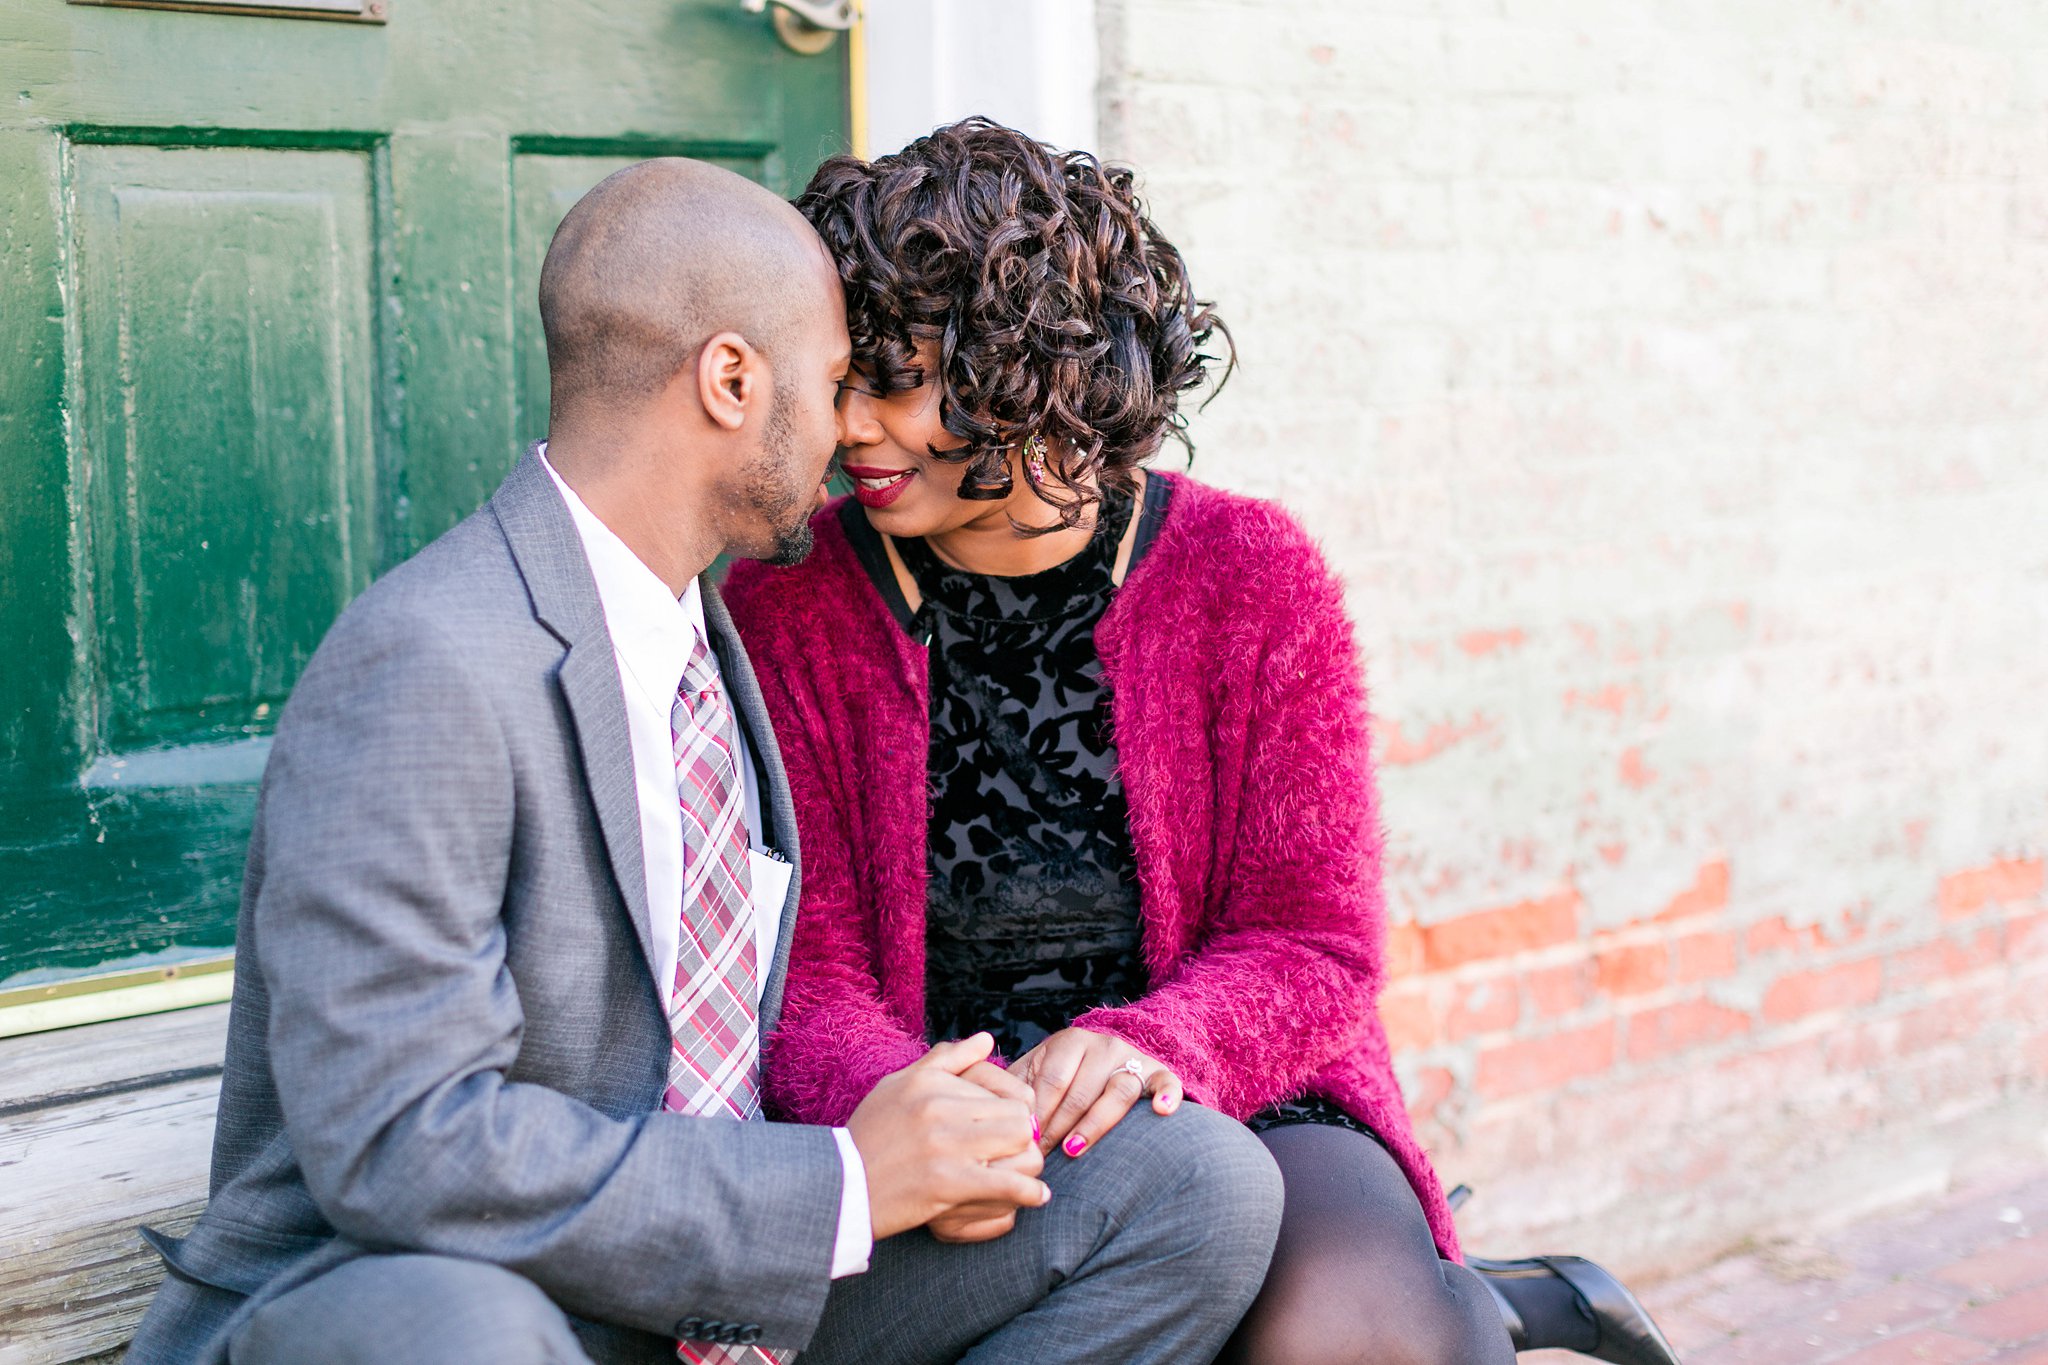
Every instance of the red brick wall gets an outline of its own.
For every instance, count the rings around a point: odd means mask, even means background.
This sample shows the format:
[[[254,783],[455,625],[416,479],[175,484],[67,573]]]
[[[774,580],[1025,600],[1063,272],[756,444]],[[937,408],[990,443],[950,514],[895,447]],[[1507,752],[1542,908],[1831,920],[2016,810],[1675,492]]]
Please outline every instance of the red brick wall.
[[[1931,1187],[1992,1152],[2042,1157],[2048,1115],[2048,430],[2048,13],[2034,2],[1657,5],[1590,0],[1101,0],[1103,146],[1137,165],[1156,214],[1238,335],[1243,369],[1195,425],[1198,476],[1280,499],[1304,518],[1349,584],[1372,682],[1389,843],[1395,981],[1383,1004],[1413,1108],[1445,1175],[1481,1188],[1464,1224],[1477,1247],[1589,1249],[1639,1267],[1675,1265],[1784,1228]]]
[[[1692,884],[1641,918],[1596,928],[1575,891],[1394,930],[1396,981],[1381,1003],[1419,1127],[1448,1174],[1485,1187],[1471,1226],[1496,1238],[1549,1234],[1591,1238],[1642,1264],[1667,1267],[1834,1210],[1798,1190],[1803,1179],[1857,1209],[1943,1181],[1978,1143],[2012,1150],[2040,1132],[2037,1106],[2020,1103],[2048,1069],[2048,907],[2040,858],[2002,860],[1940,878],[1922,915],[1875,916],[1850,912],[1793,927],[1781,915],[1744,919],[1725,860],[1703,863]],[[1724,1209],[1699,1206],[1718,1180],[1741,1191]],[[1688,1228],[1637,1224],[1636,1209],[1689,1218]],[[2008,1102],[2014,1123],[1979,1123]]]

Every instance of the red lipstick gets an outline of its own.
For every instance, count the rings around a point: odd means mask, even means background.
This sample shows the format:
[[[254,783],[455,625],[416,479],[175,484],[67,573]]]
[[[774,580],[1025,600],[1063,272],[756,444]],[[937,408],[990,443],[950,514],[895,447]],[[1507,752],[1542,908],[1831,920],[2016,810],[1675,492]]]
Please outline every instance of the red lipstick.
[[[841,463],[841,471],[854,482],[853,495],[863,507],[878,509],[889,507],[906,491],[915,474],[914,470],[867,467]]]

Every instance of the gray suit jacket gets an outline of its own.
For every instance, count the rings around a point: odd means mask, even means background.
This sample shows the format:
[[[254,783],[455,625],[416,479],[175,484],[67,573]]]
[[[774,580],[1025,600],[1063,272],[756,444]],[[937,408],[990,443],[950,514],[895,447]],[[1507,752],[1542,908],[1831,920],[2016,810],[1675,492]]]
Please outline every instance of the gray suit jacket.
[[[150,1235],[172,1269],[127,1358],[133,1363],[224,1359],[226,1339],[252,1306],[365,1252],[424,1252],[499,1263],[529,1278],[575,1315],[666,1335],[685,1317],[760,1325],[763,1345],[802,1346],[826,1299],[842,1169],[829,1129],[676,1116],[659,1111],[670,1041],[649,965],[651,936],[623,691],[596,589],[568,510],[531,450],[485,507],[377,583],[341,615],[306,670],[280,720],[254,827],[239,927],[235,990],[207,1213],[183,1240]],[[795,821],[786,780],[754,677],[722,604],[707,590],[705,613],[732,700],[760,766],[770,841],[796,860]],[[793,876],[761,1011],[764,1038],[778,1015],[801,879]]]

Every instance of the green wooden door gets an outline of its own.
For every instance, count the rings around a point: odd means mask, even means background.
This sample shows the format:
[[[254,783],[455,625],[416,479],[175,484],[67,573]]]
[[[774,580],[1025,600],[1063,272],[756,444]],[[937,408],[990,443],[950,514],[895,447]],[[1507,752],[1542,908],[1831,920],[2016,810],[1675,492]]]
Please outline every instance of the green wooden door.
[[[266,0],[380,23],[29,0],[0,0],[0,991],[59,976],[216,955],[230,946],[244,846],[270,725],[334,614],[372,579],[478,506],[546,420],[545,360],[533,298],[548,235],[582,190],[627,161],[661,153],[707,156],[790,194],[820,158],[846,144],[846,44],[803,57],[777,43],[770,19],[729,0]]]

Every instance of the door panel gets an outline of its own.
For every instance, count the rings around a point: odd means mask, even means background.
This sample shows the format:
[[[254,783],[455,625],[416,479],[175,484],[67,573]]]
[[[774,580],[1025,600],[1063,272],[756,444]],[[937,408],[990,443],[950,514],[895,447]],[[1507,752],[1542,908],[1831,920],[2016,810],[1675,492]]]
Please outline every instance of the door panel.
[[[93,477],[90,590],[106,676],[101,733],[106,750],[241,736],[280,706],[331,617],[369,581],[374,503],[371,180],[367,155],[358,152],[84,146],[77,149],[76,261],[80,283],[84,452]]]
[[[108,759],[92,781],[15,791],[0,803],[0,862],[7,870],[4,940],[0,940],[0,967],[19,985],[114,967],[128,968],[218,954],[232,947],[236,900],[255,799],[261,754],[243,756],[240,771],[188,773],[165,785],[131,785],[121,759]]]
[[[479,506],[546,420],[545,362],[535,302],[539,264],[558,218],[584,189],[627,161],[669,153],[713,158],[788,195],[845,138],[845,44],[816,59],[792,55],[736,0],[609,0],[602,6],[510,6],[495,0],[392,0],[384,24],[341,24],[24,0],[0,6],[0,409],[0,990],[56,975],[218,953],[231,943],[247,832],[269,733],[300,670],[340,607],[371,580]]]

